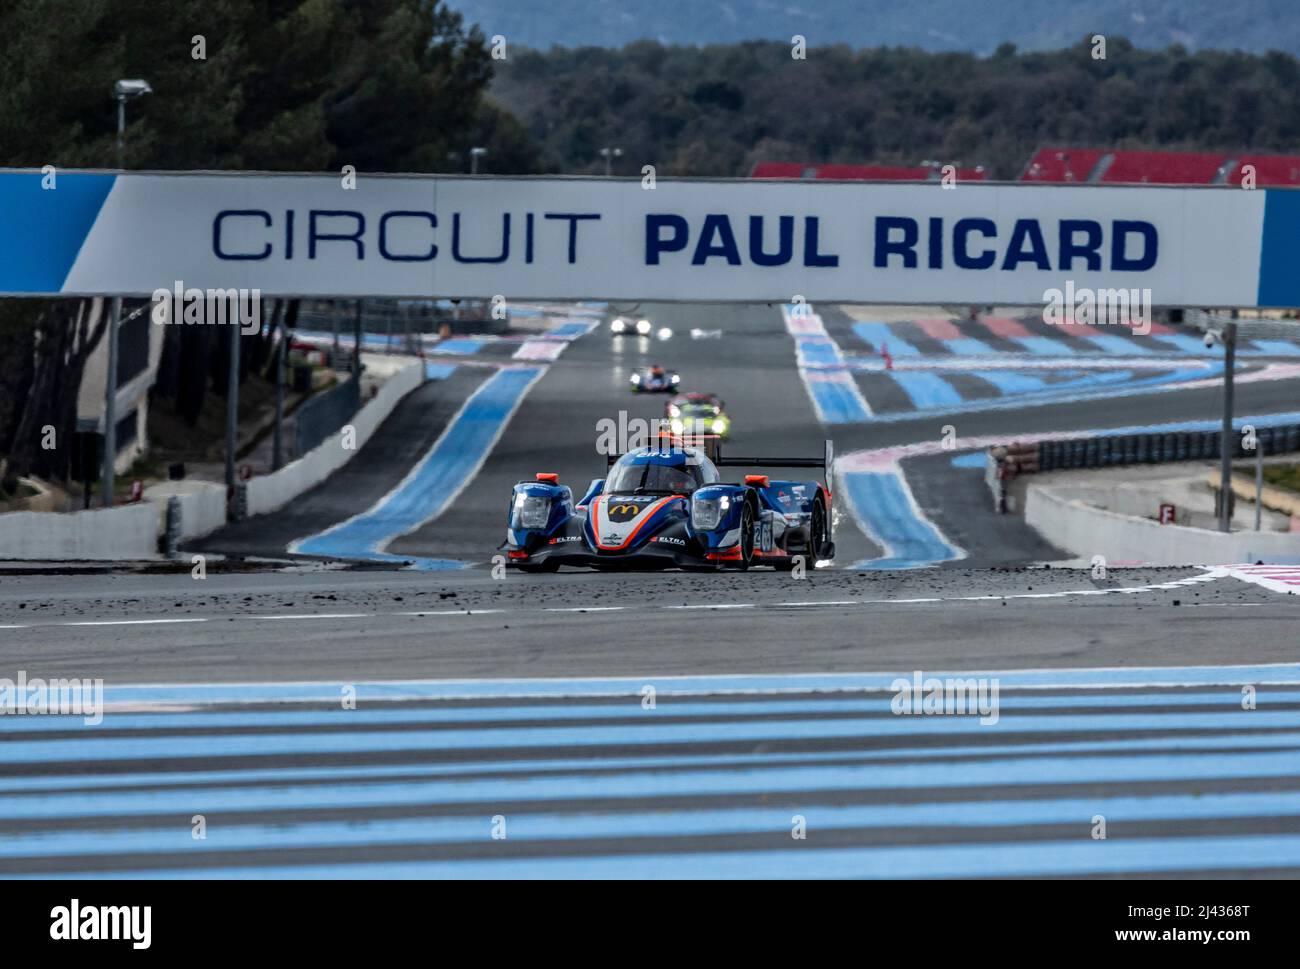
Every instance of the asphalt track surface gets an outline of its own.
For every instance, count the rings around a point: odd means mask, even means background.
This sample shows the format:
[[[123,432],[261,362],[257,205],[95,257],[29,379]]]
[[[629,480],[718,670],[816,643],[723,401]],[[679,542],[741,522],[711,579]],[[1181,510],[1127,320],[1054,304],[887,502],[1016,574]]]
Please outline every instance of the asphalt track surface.
[[[822,434],[778,308],[663,305],[636,310],[675,330],[673,340],[612,339],[603,327],[573,342],[529,391],[468,486],[443,514],[388,544],[389,553],[469,565],[452,571],[304,570],[161,575],[0,576],[0,674],[104,679],[109,712],[98,726],[67,717],[0,716],[0,874],[276,877],[708,877],[1291,876],[1300,875],[1300,676],[1295,641],[1300,598],[1204,568],[1112,569],[1105,576],[1036,564],[1066,557],[1015,521],[992,514],[980,473],[931,456],[904,462],[918,506],[968,557],[936,568],[897,572],[848,567],[884,552],[840,506],[837,565],[799,578],[765,571],[712,575],[492,574],[511,484],[549,470],[579,489],[605,469],[593,446],[599,419],[660,416],[664,399],[629,394],[627,371],[654,361],[682,372],[686,388],[720,393],[735,423],[731,452],[819,454]],[[393,490],[493,372],[490,360],[468,361],[410,396],[346,469],[283,513],[228,528],[198,548],[235,556],[283,556],[289,544],[353,517]],[[899,410],[871,374],[854,378],[887,420],[833,427],[838,453],[937,439],[946,423],[966,437],[1215,418],[1220,392],[1207,389],[945,415]],[[972,716],[895,716],[893,680],[967,672],[1002,686],[997,724]],[[1295,382],[1242,384],[1240,414],[1296,410]],[[825,307],[826,332],[848,347],[851,321]],[[690,328],[723,328],[728,340],[689,340]]]

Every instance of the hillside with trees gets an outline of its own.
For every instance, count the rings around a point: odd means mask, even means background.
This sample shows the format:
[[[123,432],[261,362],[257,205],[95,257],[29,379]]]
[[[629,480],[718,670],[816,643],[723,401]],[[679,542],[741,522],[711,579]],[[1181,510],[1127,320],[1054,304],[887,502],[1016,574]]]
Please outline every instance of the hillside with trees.
[[[1122,38],[1111,38],[1100,60],[1086,40],[1050,53],[1020,52],[1007,43],[989,57],[898,48],[809,47],[805,61],[792,59],[789,43],[759,42],[698,48],[637,42],[620,49],[591,48],[514,51],[498,68],[491,93],[541,145],[546,167],[567,173],[602,172],[601,146],[622,147],[621,171],[630,174],[651,163],[664,175],[744,176],[756,160],[906,163],[935,160],[985,166],[993,178],[1015,178],[1035,148],[1044,143],[1143,148],[1300,151],[1300,66],[1291,54],[1138,49]]]
[[[534,171],[540,162],[515,121],[483,97],[493,66],[481,34],[438,0],[169,0],[164,13],[150,0],[22,0],[0,6],[0,167],[115,168],[114,82],[120,78],[146,78],[155,93],[131,102],[124,156],[125,168],[282,170],[433,171],[463,170],[470,145],[487,145],[496,171]],[[71,440],[83,364],[103,337],[105,312],[89,312],[89,300],[2,300],[0,304],[0,457],[8,457],[7,480],[29,473],[66,481],[70,448],[41,449],[33,430],[52,425],[63,440]],[[193,424],[209,393],[225,395],[228,346],[207,327],[169,327],[154,398]],[[254,371],[267,363],[275,334],[244,336],[243,368]],[[266,318],[280,322],[284,308],[277,306]]]

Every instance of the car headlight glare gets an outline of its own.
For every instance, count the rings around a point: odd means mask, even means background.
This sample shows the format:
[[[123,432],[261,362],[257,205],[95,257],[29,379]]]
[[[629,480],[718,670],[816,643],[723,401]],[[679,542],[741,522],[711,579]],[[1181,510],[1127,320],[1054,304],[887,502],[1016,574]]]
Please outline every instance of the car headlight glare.
[[[552,502],[550,496],[530,495],[521,494],[516,497],[514,508],[514,518],[513,527],[517,529],[537,529],[544,528],[549,521]]]
[[[626,321],[622,318],[615,318],[610,325],[611,331],[616,334],[620,334],[624,332],[627,326]]]
[[[631,374],[631,383],[636,384],[640,384],[641,380],[641,375],[636,373]]]
[[[692,524],[695,529],[701,531],[709,531],[718,527],[730,503],[728,496],[723,495],[715,498],[708,498],[694,497],[692,501]]]
[[[727,423],[725,419],[715,419],[712,424],[712,429],[714,433],[719,434],[725,433],[727,429]]]
[[[645,319],[640,319],[636,324],[637,333],[643,335],[649,334],[652,328],[650,321]]]

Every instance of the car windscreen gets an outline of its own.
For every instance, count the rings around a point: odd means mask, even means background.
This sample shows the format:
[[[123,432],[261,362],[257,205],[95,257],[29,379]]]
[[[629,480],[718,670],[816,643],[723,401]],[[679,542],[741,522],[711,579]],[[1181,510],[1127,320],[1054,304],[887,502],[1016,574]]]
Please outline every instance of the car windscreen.
[[[651,463],[635,464],[616,464],[603,490],[608,494],[652,493],[683,494],[692,492],[699,484],[697,468],[686,466],[675,467]]]

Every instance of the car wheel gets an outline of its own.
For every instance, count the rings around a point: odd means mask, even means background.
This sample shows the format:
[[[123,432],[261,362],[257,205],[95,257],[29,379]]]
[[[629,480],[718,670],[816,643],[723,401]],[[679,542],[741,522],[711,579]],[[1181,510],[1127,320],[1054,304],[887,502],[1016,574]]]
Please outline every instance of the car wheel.
[[[814,500],[810,523],[807,553],[811,561],[808,566],[815,568],[816,562],[833,555],[833,545],[830,540],[829,531],[829,519],[823,496],[819,493]]]
[[[742,509],[739,547],[741,551],[741,559],[735,564],[735,570],[744,571],[749,568],[754,554],[755,544],[755,527],[752,506],[747,500]]]

